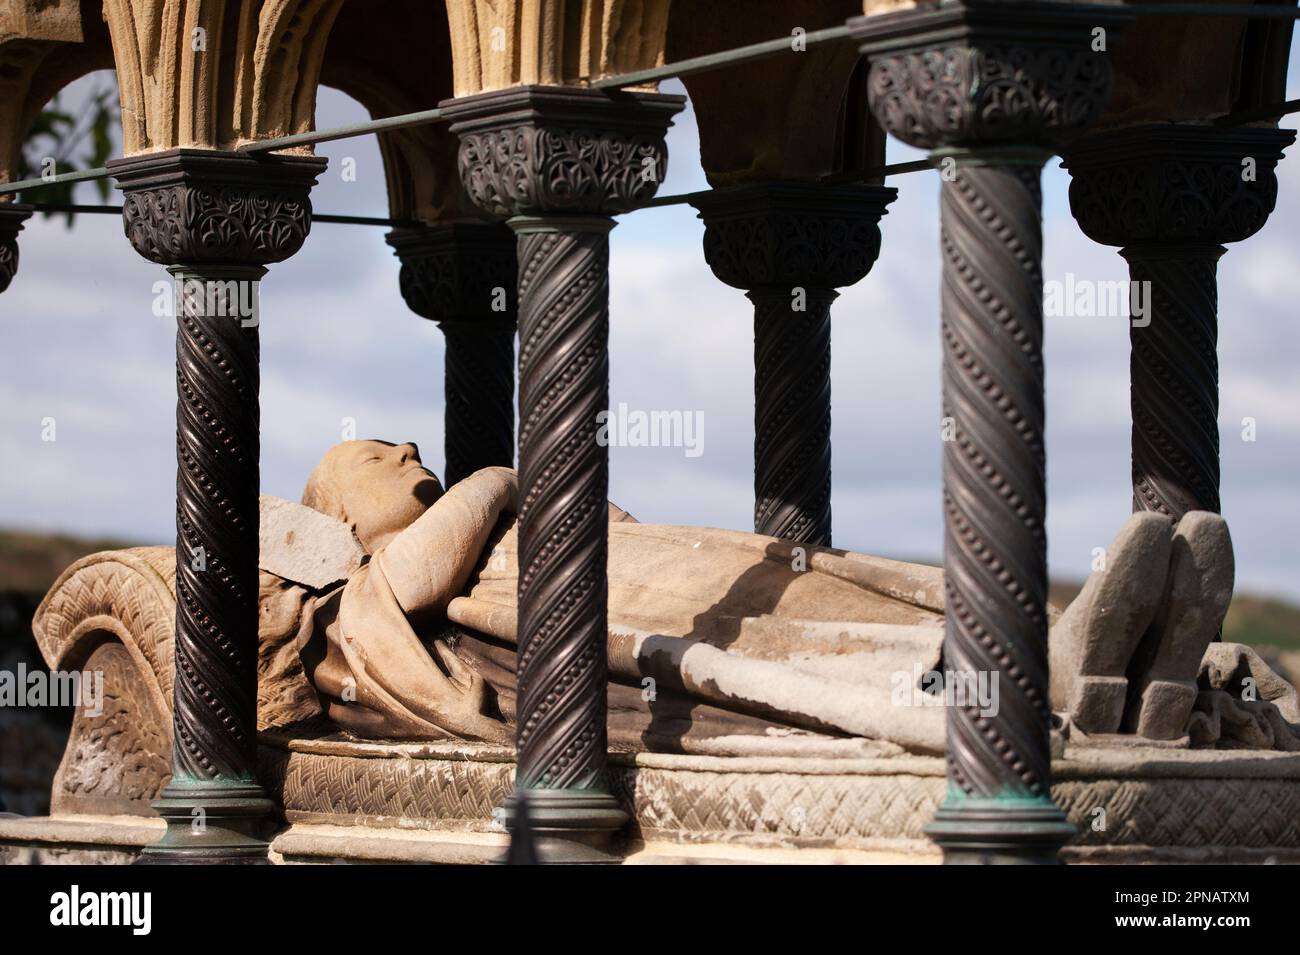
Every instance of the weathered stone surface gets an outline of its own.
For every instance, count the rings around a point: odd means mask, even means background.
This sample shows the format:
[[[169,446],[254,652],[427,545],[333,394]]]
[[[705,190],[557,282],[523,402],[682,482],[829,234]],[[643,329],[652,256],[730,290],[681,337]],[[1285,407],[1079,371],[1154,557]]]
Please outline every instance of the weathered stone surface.
[[[1132,515],[1106,550],[1105,567],[1093,573],[1052,631],[1049,646],[1053,708],[1064,707],[1077,727],[1090,734],[1119,732],[1129,683],[1124,673],[1132,655],[1155,616],[1166,587],[1169,570],[1172,524],[1168,517],[1151,511]]]
[[[1185,734],[1197,693],[1196,680],[1205,651],[1219,631],[1232,596],[1234,573],[1232,546],[1226,521],[1219,515],[1196,510],[1183,516],[1173,537],[1168,586],[1163,605],[1138,650],[1135,661],[1143,675],[1140,686],[1131,689],[1125,727],[1151,739],[1173,739]]]
[[[286,580],[317,590],[322,590],[345,579],[362,564],[365,552],[351,527],[310,507],[268,495],[260,495],[259,567]]]
[[[323,50],[342,0],[300,0],[266,5],[232,4],[227,17],[224,5],[190,9],[182,27],[175,10],[162,4],[105,0],[103,14],[111,34],[121,103],[123,153],[128,156],[180,146],[229,149],[244,141],[304,132],[314,126],[315,101]],[[202,27],[205,43],[194,42],[194,27]]]
[[[450,0],[445,7],[450,28],[452,60],[457,97],[522,84],[570,84],[582,77],[596,77],[642,69],[662,61],[665,34],[670,12],[670,0],[586,0],[569,4],[563,15],[546,0],[526,0],[506,5],[483,4],[475,0]]]
[[[1300,751],[1300,701],[1295,688],[1288,680],[1277,674],[1252,647],[1232,643],[1211,643],[1201,662],[1198,683],[1200,688],[1188,730],[1192,745],[1230,749],[1254,748]]]
[[[1300,723],[1300,698],[1291,682],[1273,670],[1254,648],[1243,644],[1220,642],[1211,644],[1206,650],[1200,665],[1200,682],[1202,686],[1221,689],[1245,690],[1247,678],[1251,681],[1251,699],[1274,704],[1289,723]],[[1241,698],[1247,694],[1236,692]]]

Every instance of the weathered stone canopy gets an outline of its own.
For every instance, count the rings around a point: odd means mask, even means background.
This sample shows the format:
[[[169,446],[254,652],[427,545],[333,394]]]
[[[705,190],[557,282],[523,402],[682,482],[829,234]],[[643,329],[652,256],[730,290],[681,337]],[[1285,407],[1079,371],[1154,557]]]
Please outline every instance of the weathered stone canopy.
[[[58,90],[87,73],[112,67],[121,91],[124,154],[128,156],[180,147],[217,149],[313,129],[317,87],[331,85],[358,99],[375,117],[433,108],[444,99],[529,84],[582,86],[590,80],[765,40],[840,25],[850,16],[911,6],[891,0],[821,0],[794,5],[777,0],[754,0],[742,16],[705,15],[689,0],[449,0],[445,3],[398,0],[9,0],[0,10],[0,181],[13,180],[21,140],[38,112]],[[885,138],[866,108],[866,73],[854,44],[838,42],[792,57],[748,62],[683,78],[698,116],[702,165],[715,187],[774,179],[807,180],[881,165]],[[1138,22],[1114,50],[1114,97],[1097,130],[1152,121],[1201,122],[1282,99],[1291,21],[1151,16]],[[392,218],[430,223],[480,216],[461,191],[456,173],[456,138],[442,123],[380,134]]]

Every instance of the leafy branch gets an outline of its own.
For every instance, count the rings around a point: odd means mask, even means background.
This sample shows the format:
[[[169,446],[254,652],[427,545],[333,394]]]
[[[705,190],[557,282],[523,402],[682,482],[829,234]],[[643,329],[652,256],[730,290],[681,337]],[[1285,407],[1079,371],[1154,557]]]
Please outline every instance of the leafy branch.
[[[92,90],[76,116],[61,109],[58,95],[37,117],[24,140],[19,159],[17,179],[29,179],[96,168],[104,165],[112,150],[112,132],[119,120],[116,89],[111,86]],[[58,182],[41,187],[39,191],[33,191],[30,200],[26,194],[19,196],[20,200],[72,206],[77,182]],[[102,202],[110,198],[110,181],[104,178],[92,182]],[[45,212],[45,215],[64,214],[70,227],[75,214]]]

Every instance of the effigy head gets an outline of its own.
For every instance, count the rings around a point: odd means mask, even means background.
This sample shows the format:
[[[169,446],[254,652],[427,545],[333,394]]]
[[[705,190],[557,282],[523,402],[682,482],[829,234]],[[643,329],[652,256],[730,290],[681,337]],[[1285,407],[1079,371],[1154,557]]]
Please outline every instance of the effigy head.
[[[309,477],[302,499],[304,505],[352,525],[361,543],[371,555],[421,516],[444,492],[437,477],[421,464],[418,449],[412,442],[399,445],[377,440],[355,440],[334,445],[323,457]]]

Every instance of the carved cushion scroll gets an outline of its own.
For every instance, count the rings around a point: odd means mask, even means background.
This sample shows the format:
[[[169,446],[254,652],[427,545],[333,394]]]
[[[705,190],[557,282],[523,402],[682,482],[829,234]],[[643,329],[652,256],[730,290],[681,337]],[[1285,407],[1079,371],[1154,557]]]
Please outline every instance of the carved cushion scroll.
[[[149,803],[158,795],[170,775],[174,618],[174,554],[172,548],[148,547],[91,555],[73,564],[58,579],[37,610],[32,626],[41,652],[50,670],[83,672],[83,679],[103,688],[98,705],[78,707],[74,716],[69,742],[54,782],[51,802],[54,812],[149,814]]]

